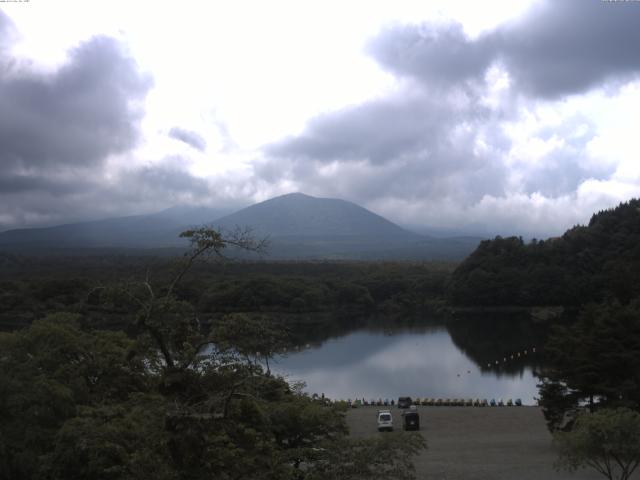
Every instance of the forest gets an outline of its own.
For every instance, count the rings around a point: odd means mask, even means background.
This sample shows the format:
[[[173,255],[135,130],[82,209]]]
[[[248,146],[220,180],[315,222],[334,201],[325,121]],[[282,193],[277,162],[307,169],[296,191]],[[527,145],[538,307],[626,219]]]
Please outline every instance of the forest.
[[[301,385],[292,385],[270,373],[268,358],[314,336],[314,328],[326,336],[346,328],[340,321],[362,322],[375,312],[420,312],[441,302],[448,265],[343,264],[229,264],[215,255],[237,239],[224,239],[215,231],[203,229],[190,233],[192,248],[184,257],[174,260],[141,258],[39,259],[6,256],[0,288],[3,330],[0,337],[0,479],[167,479],[220,478],[225,479],[414,478],[411,456],[426,446],[422,436],[402,433],[366,440],[349,439],[344,416],[345,406],[304,395]],[[213,252],[213,263],[196,262]],[[253,249],[252,239],[244,239],[241,247]]]
[[[217,258],[195,264],[173,291],[177,299],[189,303],[206,325],[225,315],[240,313],[270,318],[298,335],[330,330],[343,331],[378,316],[405,320],[427,314],[436,315],[445,303],[446,283],[455,264],[440,262],[426,263],[374,262],[245,262]],[[66,312],[81,315],[86,327],[106,329],[127,329],[134,315],[132,302],[123,291],[121,286],[147,278],[158,286],[169,282],[177,261],[161,257],[120,257],[116,256],[92,257],[46,257],[40,258],[5,255],[5,267],[0,272],[0,331],[20,328],[49,313]],[[309,338],[299,338],[300,342],[307,342]]]

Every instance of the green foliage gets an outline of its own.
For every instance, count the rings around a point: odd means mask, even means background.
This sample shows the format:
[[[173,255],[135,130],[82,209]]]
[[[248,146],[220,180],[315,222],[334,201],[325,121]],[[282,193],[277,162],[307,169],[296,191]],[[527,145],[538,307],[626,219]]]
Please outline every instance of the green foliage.
[[[594,413],[583,413],[577,418],[575,426],[571,432],[559,432],[554,435],[554,439],[559,452],[557,468],[572,471],[582,467],[588,467],[594,469],[611,480],[617,479],[628,480],[640,463],[640,416],[638,412],[623,408],[617,409],[604,409]]]
[[[640,409],[640,300],[626,305],[616,303],[587,306],[582,312],[577,322],[569,327],[557,327],[548,342],[545,351],[550,365],[542,372],[544,377],[541,389],[541,402],[551,430],[560,428],[568,415],[586,401],[591,408],[623,406]]]
[[[521,238],[513,237],[483,241],[478,247],[453,273],[448,291],[450,300],[457,305],[521,305],[525,306],[548,305],[578,306],[591,301],[602,301],[610,297],[616,298],[625,303],[640,295],[640,199],[634,199],[615,208],[595,214],[587,226],[575,226],[560,237],[542,241],[533,240],[527,245]]]
[[[579,411],[580,399],[582,395],[578,392],[571,389],[561,380],[552,380],[547,377],[538,385],[540,398],[538,402],[541,407],[549,430],[553,432],[560,430],[570,430],[575,421],[575,417]]]
[[[120,401],[126,398],[130,392],[146,386],[146,376],[143,363],[127,356],[132,343],[123,333],[105,332],[87,333],[80,330],[77,325],[78,317],[73,315],[56,314],[34,323],[30,329],[0,335],[0,423],[2,427],[3,460],[2,465],[7,478],[33,478],[40,457],[50,451],[57,433],[67,420],[74,418],[81,407],[101,402]]]
[[[150,279],[101,284],[92,289],[74,314],[58,312],[34,323],[28,328],[0,334],[0,478],[19,480],[46,479],[148,479],[171,480],[201,478],[236,479],[373,478],[413,478],[411,455],[424,445],[415,437],[373,441],[348,439],[343,410],[309,398],[268,372],[268,358],[290,343],[281,323],[263,315],[235,312],[201,321],[201,313],[194,303],[197,287],[184,287],[187,274],[198,268],[198,260],[232,246],[251,249],[261,247],[248,236],[227,237],[204,228],[184,233],[192,242],[193,249],[155,282]],[[301,286],[280,277],[271,282],[273,298],[290,288],[293,294],[283,296],[289,308],[300,310],[329,299],[341,307],[369,310],[375,302],[364,284],[331,278]],[[76,309],[78,283],[71,282],[58,291],[55,284],[39,297],[43,301],[68,293]],[[111,332],[91,328],[102,314],[109,317]],[[28,291],[24,284],[4,285],[8,295]],[[112,326],[126,325],[130,336]]]
[[[224,317],[213,326],[211,336],[216,339],[217,348],[224,350],[232,350],[243,356],[247,361],[251,363],[257,368],[262,361],[267,365],[267,373],[269,373],[269,359],[275,355],[284,351],[291,346],[286,327],[280,323],[272,321],[270,318],[262,316],[253,316],[245,314],[231,314]]]
[[[373,439],[342,439],[329,445],[318,453],[320,460],[317,467],[306,478],[317,480],[325,479],[334,480],[409,480],[415,478],[415,469],[411,458],[427,447],[423,437],[419,434],[398,432]]]
[[[304,396],[297,395],[289,397],[286,401],[280,402],[267,412],[271,424],[276,443],[284,449],[297,451],[302,455],[307,448],[320,440],[326,440],[343,435],[347,433],[346,425],[338,407],[332,406],[328,407],[317,401],[313,401]]]
[[[146,394],[132,394],[130,399],[121,403],[84,407],[79,410],[78,415],[64,423],[55,436],[53,450],[42,458],[40,470],[42,477],[84,480],[92,479],[99,480],[130,478],[167,480],[177,478],[169,462],[169,454],[164,433],[165,400],[161,396]]]

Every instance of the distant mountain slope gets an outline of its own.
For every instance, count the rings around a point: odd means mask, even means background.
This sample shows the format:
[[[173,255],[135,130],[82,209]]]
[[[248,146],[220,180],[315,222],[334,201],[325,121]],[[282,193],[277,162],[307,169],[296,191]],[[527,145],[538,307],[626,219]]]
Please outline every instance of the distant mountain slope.
[[[229,230],[239,227],[251,227],[257,236],[267,236],[271,239],[267,256],[271,259],[393,260],[424,260],[429,259],[458,260],[469,254],[478,244],[481,238],[473,237],[460,237],[443,239],[424,236],[411,232],[368,210],[351,202],[338,199],[318,198],[300,193],[293,193],[271,199],[248,207],[214,222],[214,226]]]
[[[149,248],[184,246],[185,242],[177,236],[188,226],[210,222],[229,211],[202,207],[173,207],[154,214],[121,217],[41,228],[17,229],[0,233],[0,249],[23,250],[54,248]]]
[[[174,207],[155,214],[116,218],[42,228],[13,230],[0,233],[0,251],[44,254],[54,252],[69,254],[90,254],[98,249],[170,249],[153,253],[176,253],[188,244],[179,237],[180,232],[194,225],[205,224],[228,230],[250,227],[258,237],[268,236],[271,240],[266,259],[405,260],[458,260],[469,254],[482,239],[473,237],[437,238],[422,236],[404,229],[382,217],[353,203],[337,199],[315,198],[298,192],[278,197],[250,206],[230,215],[219,210],[189,207]],[[228,252],[242,257],[243,252]]]
[[[521,305],[525,306],[548,305],[579,306],[588,302],[614,298],[624,303],[640,296],[640,199],[633,199],[614,208],[594,214],[587,226],[576,226],[560,237],[526,243],[520,237],[498,238],[483,241],[473,253],[457,268],[452,277],[449,293],[454,303],[468,305]]]
[[[217,220],[214,224],[226,228],[232,228],[236,226],[251,226],[259,234],[269,234],[272,238],[289,237],[303,238],[308,237],[321,237],[327,239],[345,237],[366,237],[371,236],[377,239],[419,239],[419,235],[405,230],[384,218],[351,202],[338,199],[318,198],[299,193],[291,193],[250,206],[230,215]]]

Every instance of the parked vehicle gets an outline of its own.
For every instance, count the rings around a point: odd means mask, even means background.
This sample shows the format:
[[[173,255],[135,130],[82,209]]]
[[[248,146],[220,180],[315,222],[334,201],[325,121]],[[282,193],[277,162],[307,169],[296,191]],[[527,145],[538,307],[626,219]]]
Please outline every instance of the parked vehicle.
[[[388,410],[378,410],[377,419],[378,431],[382,431],[386,430],[391,431],[393,430],[393,421],[391,412]]]
[[[419,413],[414,409],[402,412],[403,422],[403,430],[420,430],[420,422]]]
[[[398,408],[407,409],[413,404],[411,397],[399,397],[397,405],[398,405]]]

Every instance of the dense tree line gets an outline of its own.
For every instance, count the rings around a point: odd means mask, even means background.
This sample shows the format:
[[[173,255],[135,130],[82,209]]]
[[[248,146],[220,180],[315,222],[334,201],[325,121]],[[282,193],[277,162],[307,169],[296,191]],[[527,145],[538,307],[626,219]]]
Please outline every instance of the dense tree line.
[[[452,275],[448,293],[452,303],[459,305],[559,305],[578,307],[586,303],[613,298],[625,303],[640,295],[640,200],[634,199],[615,208],[594,214],[587,226],[576,226],[560,237],[546,240],[533,240],[527,243],[520,237],[497,238],[481,242],[478,248],[456,268]]]
[[[365,263],[225,262],[194,265],[173,292],[177,298],[192,305],[204,323],[228,314],[243,313],[279,320],[295,328],[299,324],[334,327],[349,326],[377,315],[388,317],[422,316],[439,308],[444,302],[445,286],[453,265],[436,263]],[[114,284],[148,276],[159,285],[168,282],[171,276],[173,261],[163,258],[131,257],[128,262],[120,257],[104,257],[44,259],[34,264],[29,258],[18,259],[19,268],[0,271],[0,329],[9,330],[22,327],[48,314],[62,311],[80,314],[84,322],[98,328],[126,328],[130,323],[131,310],[130,299],[122,298],[122,291],[112,288]]]

